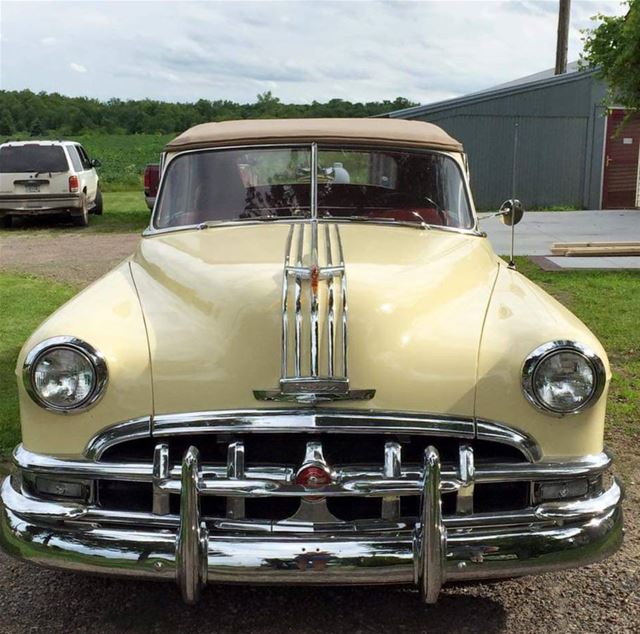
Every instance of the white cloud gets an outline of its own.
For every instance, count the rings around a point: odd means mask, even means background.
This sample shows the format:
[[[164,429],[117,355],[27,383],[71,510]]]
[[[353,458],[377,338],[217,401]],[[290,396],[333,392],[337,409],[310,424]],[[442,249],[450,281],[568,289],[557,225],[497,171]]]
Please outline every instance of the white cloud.
[[[87,68],[83,65],[74,62],[70,62],[69,66],[72,70],[78,73],[85,73],[87,72]]]
[[[103,98],[156,98],[187,102],[201,98],[253,101],[257,93],[271,90],[285,102],[325,101],[334,97],[359,101],[391,99],[401,95],[423,103],[479,90],[554,66],[558,2],[531,0],[516,1],[378,2],[251,2],[241,1],[195,2],[170,0],[163,2],[28,2],[3,1],[3,17],[0,29],[0,88],[41,90]],[[591,25],[589,17],[599,12],[620,14],[626,9],[616,0],[572,2],[572,22],[568,59],[577,59],[582,46],[580,30]],[[42,53],[53,32],[64,57]],[[92,84],[77,76],[91,68]],[[67,20],[69,15],[79,15],[79,22]]]
[[[57,43],[57,39],[54,37],[50,36],[46,36],[46,37],[41,38],[40,43],[46,46],[50,46],[53,45]]]

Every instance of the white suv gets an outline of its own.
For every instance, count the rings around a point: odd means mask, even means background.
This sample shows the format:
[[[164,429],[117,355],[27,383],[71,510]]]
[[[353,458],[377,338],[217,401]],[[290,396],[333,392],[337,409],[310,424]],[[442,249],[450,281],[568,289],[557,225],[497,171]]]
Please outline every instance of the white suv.
[[[25,141],[0,143],[0,215],[6,227],[10,227],[14,216],[29,216],[68,213],[77,226],[87,226],[89,213],[101,214],[103,208],[98,176],[95,169],[100,163],[95,159],[91,160],[82,146],[77,143],[68,141]]]

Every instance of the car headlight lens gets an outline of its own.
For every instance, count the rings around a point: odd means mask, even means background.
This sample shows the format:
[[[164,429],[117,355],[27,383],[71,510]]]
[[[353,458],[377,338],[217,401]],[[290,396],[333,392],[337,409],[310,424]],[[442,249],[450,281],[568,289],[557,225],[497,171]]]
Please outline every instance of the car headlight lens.
[[[100,397],[106,383],[106,365],[102,356],[93,348],[83,341],[69,337],[58,337],[43,342],[37,346],[27,355],[24,368],[25,387],[33,399],[40,405],[53,411],[61,412],[78,411],[91,405]]]
[[[526,396],[533,405],[550,413],[560,415],[576,413],[594,403],[603,390],[606,377],[603,363],[595,353],[583,345],[566,341],[556,341],[544,345],[532,352],[525,361],[523,372],[523,388]]]

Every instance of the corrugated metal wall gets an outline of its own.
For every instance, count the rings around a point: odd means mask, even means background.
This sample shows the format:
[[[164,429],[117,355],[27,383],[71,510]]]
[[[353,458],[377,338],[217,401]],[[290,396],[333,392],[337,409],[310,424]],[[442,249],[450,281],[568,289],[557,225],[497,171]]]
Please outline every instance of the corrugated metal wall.
[[[516,178],[516,194],[528,208],[567,206],[582,208],[599,208],[604,128],[604,110],[601,105],[604,95],[604,87],[591,73],[576,77],[565,76],[536,87],[519,86],[506,91],[497,91],[484,97],[468,96],[431,109],[410,117],[436,123],[462,142],[469,157],[473,192],[478,209],[492,209],[511,196],[511,190],[514,130],[518,122],[518,144]]]

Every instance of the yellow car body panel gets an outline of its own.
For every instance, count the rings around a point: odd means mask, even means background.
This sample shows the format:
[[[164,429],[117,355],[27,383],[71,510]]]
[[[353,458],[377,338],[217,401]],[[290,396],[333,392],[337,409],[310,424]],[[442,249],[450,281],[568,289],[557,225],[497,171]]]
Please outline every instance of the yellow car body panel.
[[[497,262],[485,240],[477,237],[412,228],[353,225],[339,226],[345,255],[349,308],[349,377],[352,388],[375,388],[374,400],[346,402],[334,406],[473,415],[477,346],[492,285],[497,273]],[[155,413],[252,408],[264,405],[255,399],[252,390],[276,388],[280,377],[282,268],[289,225],[219,227],[203,231],[187,231],[143,240],[132,264],[147,321],[153,362]]]

